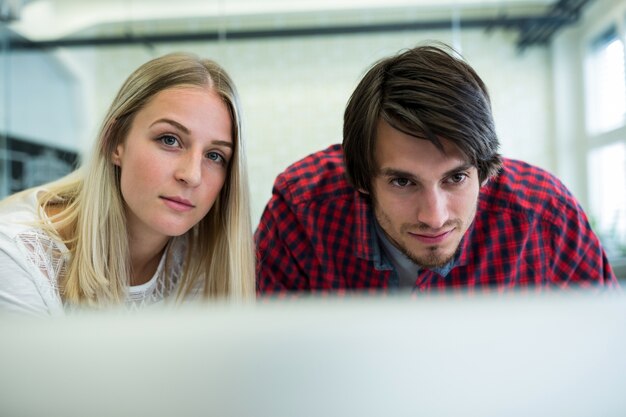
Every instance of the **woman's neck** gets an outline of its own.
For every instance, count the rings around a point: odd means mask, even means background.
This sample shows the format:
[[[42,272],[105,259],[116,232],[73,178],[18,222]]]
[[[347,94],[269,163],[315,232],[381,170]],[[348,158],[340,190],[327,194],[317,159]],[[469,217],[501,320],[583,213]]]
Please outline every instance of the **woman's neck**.
[[[157,270],[164,251],[167,244],[167,240],[160,240],[152,242],[147,242],[143,239],[140,243],[131,238],[129,242],[131,269],[130,285],[132,286],[144,284],[152,278]]]

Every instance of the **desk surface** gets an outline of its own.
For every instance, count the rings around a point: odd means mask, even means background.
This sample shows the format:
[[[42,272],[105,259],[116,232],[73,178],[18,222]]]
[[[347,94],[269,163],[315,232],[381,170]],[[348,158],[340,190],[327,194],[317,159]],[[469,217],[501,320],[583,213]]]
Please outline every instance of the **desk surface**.
[[[194,306],[174,311],[159,309],[138,314],[104,313],[51,320],[30,320],[5,316],[0,318],[0,416],[266,416],[270,417],[347,416],[622,416],[626,415],[626,298],[621,296],[531,296],[511,295],[498,297],[438,297],[409,300],[405,298],[300,300],[296,302],[261,302],[254,306]]]

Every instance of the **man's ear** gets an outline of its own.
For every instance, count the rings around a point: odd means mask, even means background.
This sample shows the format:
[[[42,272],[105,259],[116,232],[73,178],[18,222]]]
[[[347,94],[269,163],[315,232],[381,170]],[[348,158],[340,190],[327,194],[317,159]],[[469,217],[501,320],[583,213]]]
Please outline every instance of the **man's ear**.
[[[357,191],[362,194],[369,195],[370,193],[364,189],[362,188],[358,188]]]
[[[123,144],[119,144],[115,149],[112,154],[112,160],[113,164],[121,167],[121,162],[122,156],[124,151]]]

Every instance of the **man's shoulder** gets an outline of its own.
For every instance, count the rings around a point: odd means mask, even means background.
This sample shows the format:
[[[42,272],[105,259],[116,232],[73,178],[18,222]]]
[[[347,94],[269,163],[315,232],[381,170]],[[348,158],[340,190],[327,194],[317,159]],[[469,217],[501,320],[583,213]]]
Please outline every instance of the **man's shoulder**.
[[[354,188],[348,183],[345,173],[345,167],[343,159],[343,151],[341,145],[336,144],[307,156],[291,165],[277,177],[274,186],[274,192],[282,194],[294,204],[306,202],[335,199],[348,197],[354,195]]]
[[[558,178],[546,170],[522,161],[507,158],[503,158],[503,167],[495,177],[490,179],[481,190],[481,201],[483,208],[495,206],[500,209],[505,208],[513,210],[525,211],[540,214],[546,210],[560,209],[564,204],[578,206],[577,202],[570,192]]]

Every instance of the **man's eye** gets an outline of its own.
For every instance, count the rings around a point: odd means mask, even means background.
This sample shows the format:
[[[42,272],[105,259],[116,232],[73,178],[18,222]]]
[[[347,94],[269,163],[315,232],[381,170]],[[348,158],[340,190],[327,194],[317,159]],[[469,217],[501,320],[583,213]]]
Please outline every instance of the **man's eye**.
[[[174,146],[178,144],[178,141],[176,137],[169,135],[165,135],[163,136],[162,136],[158,139],[165,145],[170,146]]]
[[[467,175],[462,173],[457,173],[459,174],[455,174],[450,177],[450,181],[453,183],[462,183],[467,177]]]
[[[391,184],[400,187],[405,187],[409,185],[410,185],[411,181],[405,178],[396,178],[391,181]]]

